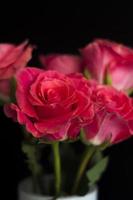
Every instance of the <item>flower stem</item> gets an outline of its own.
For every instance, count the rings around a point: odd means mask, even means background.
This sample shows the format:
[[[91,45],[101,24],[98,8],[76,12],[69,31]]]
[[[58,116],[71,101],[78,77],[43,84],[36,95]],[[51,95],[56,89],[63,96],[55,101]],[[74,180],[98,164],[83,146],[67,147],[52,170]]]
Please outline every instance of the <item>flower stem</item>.
[[[78,189],[82,178],[84,174],[88,164],[95,152],[95,148],[94,146],[91,146],[87,147],[83,155],[79,168],[77,172],[76,178],[73,189],[72,190],[72,194],[75,194],[76,193]]]
[[[59,196],[61,189],[61,162],[60,157],[59,146],[59,142],[56,142],[52,144],[52,146],[54,157],[54,166],[55,180],[55,187],[56,197]]]

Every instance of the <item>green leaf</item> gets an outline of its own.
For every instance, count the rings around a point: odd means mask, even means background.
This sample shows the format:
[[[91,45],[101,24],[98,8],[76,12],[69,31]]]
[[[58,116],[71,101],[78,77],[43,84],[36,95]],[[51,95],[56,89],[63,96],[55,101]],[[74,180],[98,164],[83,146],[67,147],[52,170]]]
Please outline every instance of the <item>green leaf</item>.
[[[36,150],[38,150],[36,145],[31,145],[27,143],[23,142],[22,145],[22,150],[26,156],[27,157],[26,161],[28,165],[29,168],[33,174],[40,174],[42,170],[42,168],[39,162],[39,157],[38,153],[40,153]]]
[[[104,79],[104,84],[108,85],[112,85],[112,79],[108,69],[108,66],[105,72]]]
[[[133,89],[131,88],[127,90],[127,94],[130,96],[132,96],[133,94]]]
[[[90,169],[88,170],[87,175],[88,178],[90,182],[90,185],[92,185],[96,183],[101,177],[101,176],[105,170],[107,166],[108,162],[108,157],[106,157],[102,159],[95,165]]]
[[[98,163],[102,158],[103,160],[103,156],[102,151],[97,150],[94,155],[92,159],[92,162],[93,166],[97,164],[95,163]]]
[[[16,88],[16,82],[15,78],[11,78],[10,81],[10,91],[9,96],[3,95],[5,94],[0,93],[0,106],[3,106],[5,103],[16,102],[16,96],[15,98]]]
[[[107,85],[112,85],[112,80],[110,74],[108,73],[106,77]]]
[[[0,94],[0,106],[2,106],[6,103],[10,103],[10,101],[9,97],[2,94]]]
[[[10,83],[10,87],[11,85],[10,90],[10,96],[11,102],[16,102],[16,89],[17,83],[16,85],[16,80],[13,76],[13,78],[11,78]]]
[[[91,77],[90,73],[86,67],[83,73],[84,75],[87,79],[88,79],[92,78]]]
[[[105,150],[106,148],[110,146],[110,142],[109,141],[105,141],[105,142],[98,146],[97,148],[101,151]]]

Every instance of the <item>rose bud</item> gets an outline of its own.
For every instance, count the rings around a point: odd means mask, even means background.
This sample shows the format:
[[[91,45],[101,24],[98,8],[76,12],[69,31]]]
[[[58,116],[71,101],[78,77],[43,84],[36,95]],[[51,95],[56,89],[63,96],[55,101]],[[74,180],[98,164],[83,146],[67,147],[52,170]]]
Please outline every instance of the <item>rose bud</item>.
[[[99,81],[99,83],[109,82],[108,81],[108,76],[110,80],[112,85],[112,86],[120,90],[126,90],[124,91],[131,90],[133,87],[133,49],[127,47],[107,40],[95,40],[95,41],[91,43],[81,50],[81,52],[83,59],[84,67],[86,67],[89,71],[92,77]]]
[[[60,54],[52,54],[50,55],[46,55],[48,56],[41,55],[40,57],[40,61],[42,65],[45,68],[43,69],[50,70],[55,70],[61,73],[68,74],[78,72],[82,71],[81,70],[81,58],[79,56],[63,54],[62,55]]]
[[[0,90],[1,96],[6,97],[8,98],[10,90],[10,82],[9,80],[21,69],[26,66],[27,62],[31,59],[31,56],[33,48],[29,45],[28,46],[28,42],[27,41],[17,46],[12,44],[0,44]]]

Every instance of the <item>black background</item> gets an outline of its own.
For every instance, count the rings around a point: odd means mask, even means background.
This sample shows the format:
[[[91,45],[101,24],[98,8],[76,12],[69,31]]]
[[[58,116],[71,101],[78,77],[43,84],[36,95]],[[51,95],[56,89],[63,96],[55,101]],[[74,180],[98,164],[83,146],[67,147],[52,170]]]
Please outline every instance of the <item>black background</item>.
[[[65,1],[60,5],[51,1],[49,5],[37,3],[33,8],[33,3],[27,8],[27,4],[21,5],[21,2],[16,9],[16,7],[10,9],[10,5],[1,8],[0,17],[0,42],[6,42],[19,43],[29,37],[30,42],[38,46],[36,53],[34,53],[35,58],[32,63],[36,66],[38,64],[37,60],[37,56],[40,52],[49,53],[55,52],[68,53],[77,53],[77,49],[96,38],[105,38],[121,42],[133,47],[133,8],[130,2],[123,5],[110,4],[112,3],[106,1],[106,5],[100,3],[94,2],[94,5],[86,4],[84,2],[80,3],[76,2],[76,4],[72,5]],[[17,184],[22,178],[28,174],[26,167],[23,161],[23,157],[20,146],[21,140],[20,130],[18,125],[12,123],[10,119],[6,119],[1,108],[0,117],[0,131],[1,135],[0,152],[1,165],[0,176],[1,187],[0,191],[6,196],[2,199],[15,199],[17,190]],[[122,143],[112,147],[105,152],[110,155],[110,162],[108,168],[99,184],[99,194],[101,200],[116,200],[133,199],[133,139],[131,139]]]

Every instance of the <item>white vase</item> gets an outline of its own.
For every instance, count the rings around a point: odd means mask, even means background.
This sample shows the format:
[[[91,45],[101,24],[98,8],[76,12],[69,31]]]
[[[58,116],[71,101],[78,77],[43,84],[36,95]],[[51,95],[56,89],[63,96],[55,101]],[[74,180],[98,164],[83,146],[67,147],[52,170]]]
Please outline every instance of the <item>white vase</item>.
[[[27,178],[29,179],[26,179],[20,183],[18,193],[18,200],[52,200],[53,198],[49,196],[45,196],[37,194],[33,194],[32,192],[32,188],[31,179]],[[98,190],[99,189],[95,188],[94,189],[84,196],[78,196],[62,197],[58,198],[58,200],[98,200]]]

